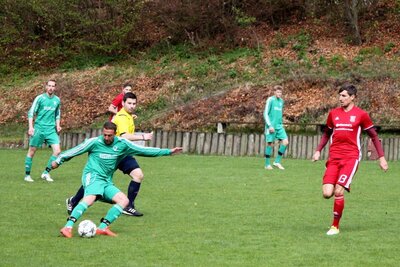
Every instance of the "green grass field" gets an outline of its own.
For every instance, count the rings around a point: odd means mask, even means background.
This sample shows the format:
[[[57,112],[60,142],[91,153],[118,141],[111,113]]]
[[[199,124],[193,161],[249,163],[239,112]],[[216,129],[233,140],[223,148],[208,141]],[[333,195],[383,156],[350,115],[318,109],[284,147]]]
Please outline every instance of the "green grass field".
[[[70,239],[60,237],[59,230],[66,222],[65,199],[76,191],[80,184],[81,171],[87,156],[77,157],[51,173],[55,183],[42,182],[39,177],[51,151],[46,149],[38,151],[34,159],[32,177],[37,181],[30,183],[23,182],[25,150],[0,150],[1,212],[0,234],[1,238],[0,266],[115,266],[398,266],[400,259],[400,209],[398,193],[400,186],[400,162],[389,162],[390,170],[384,174],[374,162],[362,162],[352,187],[352,193],[346,195],[346,205],[339,236],[325,236],[331,222],[332,200],[324,200],[321,195],[321,179],[324,169],[324,162],[313,163],[305,160],[284,160],[285,171],[264,171],[262,158],[246,157],[179,156],[159,158],[138,158],[145,175],[145,180],[136,204],[145,215],[141,218],[122,216],[112,225],[112,229],[119,234],[116,238],[101,236],[90,239],[79,238],[74,227],[74,237]],[[82,217],[96,222],[104,216],[110,205],[96,202]],[[130,178],[117,171],[114,181],[125,192]]]

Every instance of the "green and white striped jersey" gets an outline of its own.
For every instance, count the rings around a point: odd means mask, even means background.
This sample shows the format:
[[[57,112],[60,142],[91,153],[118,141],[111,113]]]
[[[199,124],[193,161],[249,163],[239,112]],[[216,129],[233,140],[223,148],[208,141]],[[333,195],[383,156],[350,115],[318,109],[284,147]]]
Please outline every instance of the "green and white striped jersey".
[[[267,99],[263,115],[264,117],[266,128],[268,128],[272,126],[274,129],[278,129],[283,128],[283,112],[284,102],[282,98],[277,98],[276,96],[272,96]]]
[[[60,113],[60,107],[61,103],[59,98],[55,95],[50,97],[46,92],[42,94],[37,96],[28,112],[28,118],[32,118],[36,115],[35,123],[34,127],[47,128],[56,127],[56,121],[60,119],[61,114]]]
[[[112,144],[108,145],[104,142],[104,136],[100,136],[88,139],[75,147],[65,151],[60,154],[55,161],[60,165],[64,162],[69,160],[76,156],[80,155],[87,152],[88,154],[88,160],[84,169],[84,173],[95,173],[99,175],[99,178],[111,180],[119,162],[125,157],[131,155],[150,157],[166,156],[171,154],[170,149],[164,149],[149,147],[145,147],[139,146],[126,139],[115,136]]]

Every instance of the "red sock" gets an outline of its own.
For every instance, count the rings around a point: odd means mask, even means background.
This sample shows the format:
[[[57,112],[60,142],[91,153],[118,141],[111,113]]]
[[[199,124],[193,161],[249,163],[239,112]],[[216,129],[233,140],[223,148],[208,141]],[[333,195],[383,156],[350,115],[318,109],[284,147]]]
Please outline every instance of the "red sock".
[[[339,228],[339,223],[342,216],[345,201],[344,200],[344,195],[338,195],[340,196],[335,196],[334,199],[333,215],[334,215],[332,226],[334,226],[337,228]]]

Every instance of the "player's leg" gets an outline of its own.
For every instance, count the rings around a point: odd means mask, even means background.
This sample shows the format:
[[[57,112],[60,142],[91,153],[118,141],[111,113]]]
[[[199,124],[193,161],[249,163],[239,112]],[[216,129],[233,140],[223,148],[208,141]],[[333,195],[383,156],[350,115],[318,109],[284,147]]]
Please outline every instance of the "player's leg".
[[[46,141],[46,143],[50,145],[52,149],[52,154],[47,163],[47,165],[41,176],[41,178],[49,182],[52,182],[53,180],[50,175],[49,173],[52,169],[51,164],[57,157],[61,152],[60,142],[59,137],[56,132],[53,132],[49,134],[45,141]]]
[[[32,182],[34,181],[31,177],[30,173],[31,173],[33,158],[36,152],[37,147],[30,146],[28,149],[27,156],[26,154],[25,161],[25,175],[24,180],[28,182]]]
[[[70,197],[66,199],[66,205],[67,213],[70,214],[76,205],[80,202],[84,195],[84,189],[82,185],[80,187],[74,196]]]
[[[129,174],[132,179],[128,187],[128,191],[127,195],[129,200],[128,206],[124,209],[123,213],[127,215],[134,216],[143,216],[143,214],[135,209],[135,204],[134,202],[139,192],[144,175],[137,162],[132,156],[128,156],[123,159],[118,166],[118,170],[119,169],[125,174]]]
[[[289,144],[287,135],[284,129],[283,128],[281,129],[276,130],[276,138],[280,140],[281,140],[278,151],[277,156],[275,160],[273,165],[278,168],[282,170],[285,168],[281,165],[281,159],[286,150],[286,149],[288,145]]]
[[[110,198],[114,204],[108,211],[105,217],[101,219],[101,222],[97,229],[96,234],[101,235],[116,236],[116,234],[109,229],[109,225],[115,221],[122,213],[124,209],[128,204],[129,201],[125,194],[121,193],[119,189],[112,185],[105,187],[104,200],[109,202]]]
[[[94,203],[96,199],[96,195],[86,195],[82,200],[73,210],[71,214],[67,219],[67,223],[65,225],[60,231],[60,233],[64,236],[68,238],[72,238],[72,229],[75,223],[85,212],[88,208],[90,206]]]
[[[35,128],[34,134],[30,138],[29,143],[29,147],[25,160],[25,181],[29,182],[33,182],[33,180],[31,177],[31,173],[33,158],[36,152],[38,147],[41,147],[44,141],[44,137],[40,128]]]
[[[272,170],[271,161],[271,159],[270,161],[273,151],[273,147],[275,139],[275,135],[274,133],[270,133],[268,129],[266,129],[265,132],[265,140],[266,144],[265,151],[265,166],[264,164],[265,169]]]
[[[105,181],[101,180],[92,178],[97,176],[97,173],[83,172],[82,177],[82,184],[84,185],[85,195],[82,200],[72,211],[71,215],[68,217],[66,225],[59,232],[64,236],[69,238],[72,237],[72,228],[75,222],[82,216],[89,206],[91,206],[96,200],[98,196],[104,196],[105,188],[107,184]]]
[[[342,217],[345,204],[345,199],[344,194],[345,190],[350,191],[350,186],[353,178],[358,168],[359,161],[356,159],[348,159],[340,162],[339,170],[336,185],[334,191],[333,221],[331,228],[327,233],[328,235],[339,234],[339,224]]]

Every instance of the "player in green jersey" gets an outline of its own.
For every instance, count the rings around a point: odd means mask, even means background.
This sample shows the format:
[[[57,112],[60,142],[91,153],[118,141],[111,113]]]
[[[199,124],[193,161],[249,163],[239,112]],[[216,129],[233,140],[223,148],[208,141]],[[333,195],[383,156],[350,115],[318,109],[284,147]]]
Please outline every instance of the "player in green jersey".
[[[88,159],[82,174],[82,184],[84,188],[84,196],[80,203],[74,208],[65,225],[60,231],[63,236],[68,238],[72,238],[72,228],[74,224],[93,203],[99,198],[107,202],[111,202],[115,203],[109,210],[105,217],[101,219],[101,222],[96,232],[97,235],[102,235],[117,236],[107,227],[122,214],[123,209],[127,206],[129,201],[126,195],[119,190],[114,184],[112,178],[119,162],[128,155],[134,155],[150,157],[165,156],[179,153],[183,150],[180,146],[172,149],[164,149],[149,147],[144,147],[136,145],[132,142],[126,139],[115,136],[117,127],[113,122],[106,122],[103,126],[103,135],[93,138],[88,139],[79,145],[60,154],[52,164],[52,168],[56,168],[64,162],[84,153],[88,153]]]
[[[288,138],[285,130],[283,126],[283,112],[284,102],[282,98],[282,94],[283,88],[281,85],[275,85],[274,88],[274,95],[268,98],[266,102],[265,109],[263,114],[265,122],[265,140],[267,144],[265,150],[265,169],[272,170],[273,168],[271,165],[270,159],[272,154],[274,143],[277,138],[281,142],[278,150],[278,154],[273,164],[272,165],[284,171],[284,168],[281,164],[281,158],[285,151],[288,144]]]
[[[135,94],[131,92],[126,92],[123,97],[123,107],[114,117],[112,121],[117,125],[117,130],[116,135],[127,139],[131,141],[147,141],[152,139],[153,133],[143,133],[139,134],[135,133],[134,112],[137,105],[137,98]],[[117,168],[125,174],[128,174],[131,178],[128,188],[127,194],[129,201],[128,206],[124,209],[123,214],[130,216],[134,216],[139,217],[144,215],[135,208],[135,200],[139,193],[144,176],[143,172],[134,156],[129,155],[119,162]],[[67,212],[70,214],[72,210],[80,201],[83,198],[84,192],[82,185],[78,190],[75,195],[66,199]]]
[[[25,176],[24,181],[31,182],[35,181],[31,177],[32,160],[38,147],[42,146],[44,142],[51,147],[53,152],[41,177],[44,181],[52,182],[53,180],[49,173],[51,169],[51,163],[61,153],[60,142],[58,134],[61,130],[60,121],[60,99],[54,94],[56,87],[56,80],[49,80],[46,85],[46,92],[36,97],[28,113],[28,121],[29,125],[28,134],[30,136],[29,147],[25,160]]]

